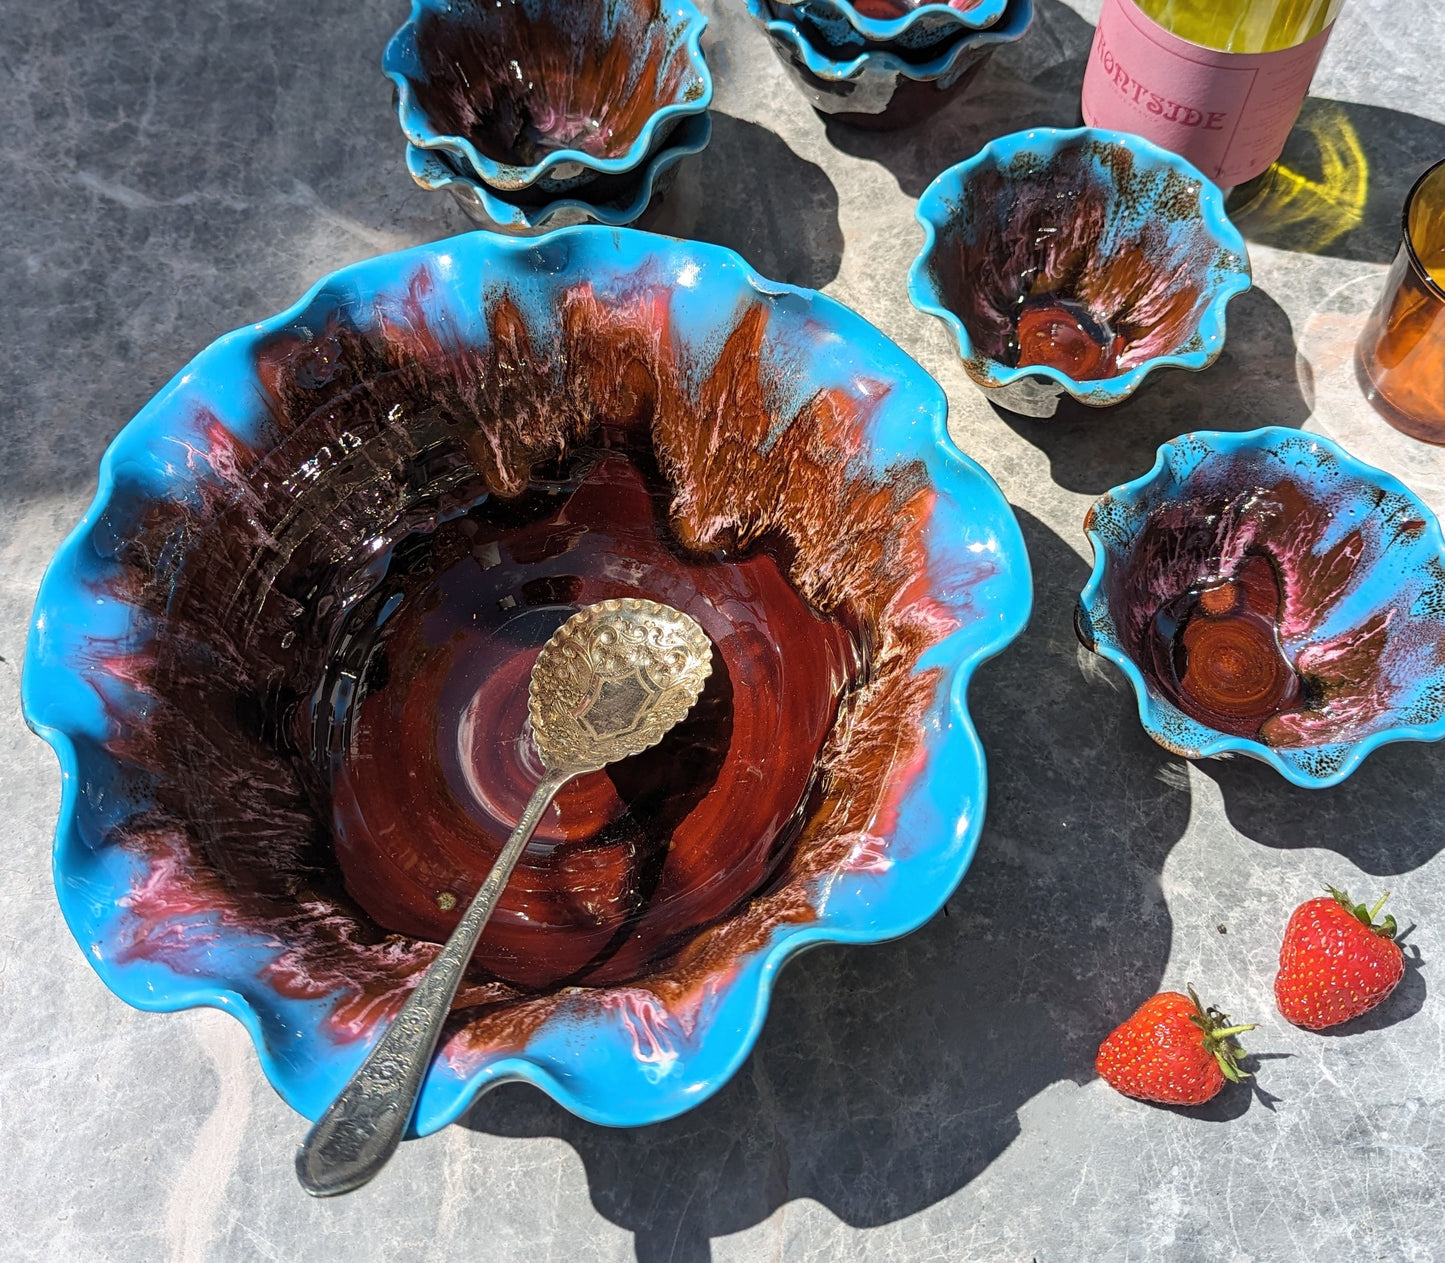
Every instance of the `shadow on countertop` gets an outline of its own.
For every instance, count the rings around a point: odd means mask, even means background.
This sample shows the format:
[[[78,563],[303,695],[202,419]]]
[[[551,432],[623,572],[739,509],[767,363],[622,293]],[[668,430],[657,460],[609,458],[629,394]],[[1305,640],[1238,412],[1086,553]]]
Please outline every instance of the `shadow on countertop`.
[[[1089,1082],[1099,1040],[1157,987],[1170,951],[1172,924],[1159,887],[1163,863],[1188,824],[1190,801],[1184,769],[1140,730],[1127,689],[1109,690],[1083,674],[1071,624],[1072,603],[1088,572],[1073,548],[1027,514],[1018,513],[1037,577],[1038,603],[1031,628],[1004,655],[980,669],[971,707],[989,755],[991,788],[987,825],[974,866],[946,911],[909,938],[884,946],[811,952],[783,971],[758,1049],[720,1094],[677,1120],[632,1131],[611,1131],[581,1122],[531,1088],[509,1084],[479,1099],[462,1122],[493,1135],[563,1139],[582,1157],[596,1210],[635,1234],[638,1263],[706,1263],[711,1239],[751,1228],[790,1200],[812,1198],[852,1226],[877,1226],[915,1214],[952,1194],[982,1172],[1018,1136],[1018,1108],[1056,1081]]]
[[[1370,753],[1344,783],[1329,789],[1307,789],[1292,785],[1266,764],[1245,758],[1201,760],[1198,767],[1219,785],[1230,824],[1243,836],[1261,844],[1280,849],[1320,848],[1336,852],[1352,865],[1374,876],[1391,876],[1415,870],[1445,850],[1445,825],[1438,820],[1444,751],[1439,744],[1407,741],[1387,745]],[[1319,872],[1320,885],[1349,886],[1337,873]],[[1396,909],[1394,914],[1404,923],[1424,910]],[[1435,822],[1432,828],[1420,829],[1421,820]],[[1357,891],[1361,901],[1371,892]]]
[[[901,131],[869,132],[825,119],[828,140],[840,151],[862,159],[878,162],[892,172],[904,194],[917,198],[940,172],[977,152],[989,139],[1030,127],[1073,127],[1082,125],[1079,101],[1084,70],[1093,36],[1093,27],[1058,0],[1036,0],[1035,23],[1023,39],[1000,48],[981,69],[976,80],[955,100],[917,125]]]
[[[1227,310],[1228,336],[1220,359],[1199,373],[1164,368],[1149,375],[1130,399],[1107,409],[1094,409],[1065,397],[1054,417],[1038,420],[995,407],[1000,418],[1025,440],[1048,455],[1053,482],[1068,490],[1096,496],[1151,469],[1159,446],[1191,430],[1247,430],[1265,426],[1301,427],[1312,411],[1298,383],[1296,347],[1289,319],[1282,307],[1257,287],[1232,300]]]
[[[706,149],[681,163],[673,188],[643,216],[638,228],[721,245],[737,251],[766,279],[817,289],[834,280],[841,266],[844,243],[838,215],[840,197],[824,169],[796,154],[780,137],[762,126],[712,110],[713,134]]]
[[[1445,125],[1397,110],[1315,97],[1306,100],[1279,162],[1257,181],[1236,191],[1231,200],[1231,216],[1249,242],[1279,249],[1382,264],[1392,261],[1400,245],[1403,204],[1416,179],[1431,165],[1445,156]]]

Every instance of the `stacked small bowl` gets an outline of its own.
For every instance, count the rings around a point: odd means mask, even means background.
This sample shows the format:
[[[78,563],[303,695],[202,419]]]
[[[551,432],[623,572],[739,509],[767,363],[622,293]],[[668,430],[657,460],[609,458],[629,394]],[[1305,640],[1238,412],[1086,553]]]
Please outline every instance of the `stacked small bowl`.
[[[946,3],[919,3],[915,0],[747,0],[749,11],[766,26],[776,52],[817,111],[847,125],[876,130],[906,127],[921,122],[963,91],[998,47],[1021,38],[1033,21],[1033,0],[950,0]]]
[[[707,21],[690,0],[616,0],[606,5],[578,5],[569,0],[414,0],[410,17],[386,47],[382,67],[395,86],[395,104],[407,144],[407,168],[418,185],[451,192],[471,218],[484,227],[526,236],[584,221],[619,226],[636,221],[670,182],[682,157],[702,150],[710,139],[712,82],[698,42]]]

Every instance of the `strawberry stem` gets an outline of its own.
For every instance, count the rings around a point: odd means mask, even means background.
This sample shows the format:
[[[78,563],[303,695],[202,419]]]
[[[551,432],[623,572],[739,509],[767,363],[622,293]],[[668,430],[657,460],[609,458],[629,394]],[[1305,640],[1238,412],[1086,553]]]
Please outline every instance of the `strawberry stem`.
[[[1203,1006],[1192,986],[1188,986],[1187,991],[1196,1008],[1192,1020],[1202,1030],[1205,1050],[1215,1058],[1224,1076],[1228,1081],[1237,1083],[1250,1076],[1238,1066],[1238,1060],[1246,1053],[1235,1037],[1247,1031],[1255,1029],[1255,1024],[1229,1025],[1230,1019],[1217,1008]]]
[[[1257,1024],[1246,1024],[1215,1030],[1211,1033],[1213,1038],[1224,1040],[1257,1028]]]
[[[1375,918],[1390,896],[1391,892],[1387,890],[1373,908],[1368,908],[1363,904],[1353,904],[1347,892],[1330,886],[1325,886],[1328,893],[1364,925],[1385,938],[1393,939],[1397,930],[1397,924],[1393,915],[1386,916],[1385,920],[1379,925],[1374,924]]]

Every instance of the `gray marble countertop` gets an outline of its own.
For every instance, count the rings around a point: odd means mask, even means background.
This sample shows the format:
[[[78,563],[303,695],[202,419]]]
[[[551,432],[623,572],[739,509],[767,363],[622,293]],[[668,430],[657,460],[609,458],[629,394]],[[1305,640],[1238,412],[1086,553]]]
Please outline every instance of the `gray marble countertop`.
[[[1400,201],[1417,172],[1445,153],[1443,0],[1348,0],[1289,152],[1303,179],[1294,203],[1247,226],[1257,287],[1231,306],[1228,350],[1208,373],[1165,375],[1111,414],[1037,422],[997,414],[967,382],[944,327],[908,305],[904,274],[922,240],[911,207],[931,177],[993,136],[1028,124],[1072,124],[1097,0],[1040,0],[1035,30],[989,65],[970,93],[918,133],[872,136],[829,129],[804,104],[737,0],[714,0],[706,49],[717,83],[713,144],[689,163],[665,213],[668,230],[735,247],[766,276],[825,289],[881,326],[946,386],[956,440],[994,475],[1017,510],[1034,564],[1038,599],[1030,631],[978,675],[971,700],[991,765],[988,819],[977,861],[943,916],[894,945],[814,952],[785,970],[757,1051],[723,1092],[678,1121],[627,1133],[584,1125],[526,1086],[501,1087],[441,1135],[406,1146],[374,1186],[322,1204],[300,1194],[290,1168],[302,1124],[269,1089],[241,1025],[213,1011],[160,1016],[132,1011],[105,991],[65,929],[52,893],[48,850],[60,795],[56,759],[21,723],[16,685],[31,607],[45,561],[88,504],[100,455],[116,431],[195,352],[220,333],[278,311],[335,266],[465,229],[449,199],[411,186],[378,57],[404,0],[0,1],[0,819],[0,1258],[31,1260],[627,1260],[1002,1261],[1445,1259],[1445,1006],[1428,994],[1445,930],[1445,811],[1440,748],[1404,743],[1378,751],[1337,790],[1299,791],[1261,764],[1180,762],[1144,736],[1122,677],[1078,651],[1069,616],[1090,564],[1080,519],[1095,494],[1148,468],[1157,444],[1185,430],[1279,424],[1328,431],[1445,504],[1445,455],[1397,437],[1358,399],[1347,352],[1396,246]],[[1288,910],[1328,882],[1367,896],[1389,887],[1418,959],[1388,1005],[1338,1035],[1310,1035],[1285,1025],[1272,1004],[1273,963]],[[1147,995],[1191,980],[1256,1030],[1257,1082],[1189,1114],[1119,1098],[1091,1071],[1098,1040]]]

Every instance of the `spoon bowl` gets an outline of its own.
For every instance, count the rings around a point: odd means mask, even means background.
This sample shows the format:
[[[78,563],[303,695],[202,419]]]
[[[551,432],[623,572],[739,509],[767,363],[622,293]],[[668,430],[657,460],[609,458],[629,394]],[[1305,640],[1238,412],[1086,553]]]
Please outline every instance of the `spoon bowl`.
[[[588,605],[570,617],[544,645],[533,666],[529,684],[529,722],[546,771],[507,842],[457,926],[376,1046],[306,1137],[296,1156],[297,1179],[312,1196],[333,1196],[361,1187],[380,1171],[400,1143],[443,1026],[473,951],[523,850],[558,791],[574,777],[647,750],[662,740],[695,705],[711,672],[711,643],[698,622],[679,610],[641,598],[621,598]]]

